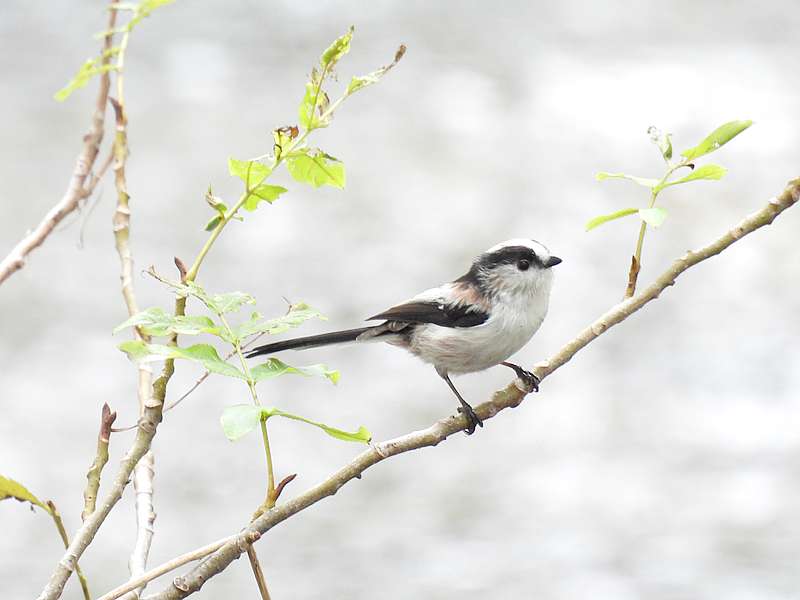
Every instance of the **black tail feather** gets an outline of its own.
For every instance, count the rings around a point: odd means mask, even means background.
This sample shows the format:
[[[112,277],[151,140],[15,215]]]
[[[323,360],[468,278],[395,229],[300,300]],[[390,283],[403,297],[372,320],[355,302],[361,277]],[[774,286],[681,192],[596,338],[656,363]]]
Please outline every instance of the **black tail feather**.
[[[317,335],[285,340],[256,347],[246,353],[246,357],[250,358],[261,355],[275,353],[285,350],[293,349],[298,350],[355,341],[360,335],[369,330],[374,328],[374,326],[360,328]]]

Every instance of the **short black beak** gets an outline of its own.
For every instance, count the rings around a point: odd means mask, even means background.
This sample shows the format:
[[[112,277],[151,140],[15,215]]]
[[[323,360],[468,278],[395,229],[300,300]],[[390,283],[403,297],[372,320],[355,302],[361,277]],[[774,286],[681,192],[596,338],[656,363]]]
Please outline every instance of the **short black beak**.
[[[550,268],[559,264],[563,261],[560,257],[552,256],[548,258],[548,259],[545,263],[546,268]]]

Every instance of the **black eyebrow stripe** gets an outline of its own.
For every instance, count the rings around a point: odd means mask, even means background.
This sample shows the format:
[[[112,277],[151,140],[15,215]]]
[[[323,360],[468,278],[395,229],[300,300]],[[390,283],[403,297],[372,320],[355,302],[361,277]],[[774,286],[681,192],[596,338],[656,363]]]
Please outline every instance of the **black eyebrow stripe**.
[[[489,268],[502,264],[513,264],[522,259],[526,259],[539,266],[543,266],[541,260],[531,248],[524,246],[507,246],[491,253],[485,253],[479,259],[481,266]]]

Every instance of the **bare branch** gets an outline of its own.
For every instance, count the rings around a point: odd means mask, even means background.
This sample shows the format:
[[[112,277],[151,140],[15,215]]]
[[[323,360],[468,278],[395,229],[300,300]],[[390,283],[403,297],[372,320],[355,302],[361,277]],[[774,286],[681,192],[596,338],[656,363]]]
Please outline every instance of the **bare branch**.
[[[114,110],[116,127],[113,147],[115,182],[117,193],[117,206],[112,220],[116,249],[120,259],[121,269],[120,277],[122,293],[130,317],[139,312],[133,282],[133,257],[130,245],[130,195],[128,191],[125,171],[128,154],[127,120],[123,97],[123,69],[124,53],[120,51],[116,78],[118,99],[109,98]],[[134,472],[134,484],[136,499],[137,536],[129,562],[130,579],[135,579],[145,571],[154,534],[155,512],[153,506],[154,455],[149,448],[140,461],[136,464]],[[150,400],[152,384],[152,370],[148,364],[138,364],[139,379],[138,386],[139,411],[141,416]],[[149,342],[149,337],[137,326],[134,330],[137,339]],[[137,599],[145,587],[141,587],[130,593],[131,600]],[[123,48],[128,45],[123,41]]]
[[[262,600],[270,600],[270,596],[267,587],[265,579],[254,547],[251,543],[246,550],[248,557]]]
[[[230,536],[216,541],[179,556],[157,567],[152,569],[138,578],[131,580],[116,588],[96,600],[115,600],[125,594],[159,577],[188,563],[205,557],[222,547],[226,543],[234,538],[234,536]],[[260,536],[251,536],[252,543],[256,541]]]
[[[96,457],[92,465],[87,473],[87,486],[84,493],[84,510],[81,516],[84,521],[95,509],[97,495],[99,488],[102,471],[109,458],[109,444],[111,428],[118,414],[111,411],[107,403],[104,403],[101,413],[101,422],[98,437]]]
[[[93,116],[89,129],[83,140],[83,148],[79,154],[75,168],[69,182],[67,190],[61,200],[51,208],[37,227],[23,238],[0,263],[0,285],[17,271],[24,267],[28,255],[36,248],[41,245],[59,223],[69,214],[78,208],[83,200],[88,197],[96,184],[95,178],[85,187],[88,178],[97,157],[104,133],[104,123],[110,84],[109,72],[105,70],[100,77],[100,85]],[[109,65],[113,34],[104,37],[101,65],[105,66]],[[110,10],[107,30],[112,31],[115,27],[117,10]]]
[[[171,600],[183,598],[199,590],[208,580],[216,575],[248,549],[247,540],[256,534],[263,534],[279,523],[325,498],[333,495],[344,485],[354,479],[359,479],[366,469],[392,456],[425,447],[436,445],[466,428],[466,416],[460,415],[443,418],[430,427],[374,445],[320,484],[284,504],[274,507],[233,537],[187,575],[175,579],[170,586],[145,600]],[[662,291],[673,285],[678,276],[691,267],[718,254],[743,237],[770,223],[782,212],[800,200],[800,179],[794,179],[777,198],[772,198],[765,207],[744,219],[732,229],[710,244],[696,251],[690,251],[677,260],[648,287],[637,295],[614,306],[560,349],[554,356],[534,367],[536,375],[542,380],[569,361],[575,354],[609,329],[629,317],[659,296]],[[502,390],[495,392],[491,400],[475,407],[475,411],[482,420],[489,419],[504,409],[518,406],[527,394],[514,382]]]
[[[142,458],[137,465],[134,472],[134,486],[136,498],[137,534],[135,545],[129,561],[129,569],[131,576],[131,580],[135,580],[142,575],[145,571],[154,532],[154,524],[156,516],[153,506],[154,457],[152,451],[148,451]],[[137,598],[145,588],[144,584],[129,593],[128,598]]]
[[[56,506],[52,500],[48,500],[46,504],[48,511],[54,522],[65,548],[69,547],[69,539],[60,514]],[[80,565],[76,564],[76,572],[79,579],[83,594],[85,600],[91,600],[91,595],[88,586],[87,580],[80,567]]]

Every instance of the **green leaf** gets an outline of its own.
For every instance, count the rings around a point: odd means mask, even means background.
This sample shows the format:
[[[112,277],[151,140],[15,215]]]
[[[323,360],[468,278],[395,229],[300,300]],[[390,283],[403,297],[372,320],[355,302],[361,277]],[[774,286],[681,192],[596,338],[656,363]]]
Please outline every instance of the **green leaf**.
[[[368,444],[371,440],[371,434],[364,426],[360,426],[356,432],[349,432],[329,426],[323,423],[317,422],[298,415],[291,414],[272,407],[262,409],[267,416],[280,416],[312,425],[321,429],[330,436],[340,440]]]
[[[346,93],[348,95],[352,94],[370,85],[377,83],[389,70],[393,68],[404,55],[406,51],[406,47],[402,44],[398,49],[392,62],[364,76],[353,76],[347,88]]]
[[[234,333],[237,338],[241,339],[257,333],[267,333],[271,335],[282,333],[290,329],[298,326],[309,319],[316,318],[323,320],[328,320],[320,312],[304,303],[298,303],[291,306],[289,312],[285,315],[277,318],[269,319],[265,319],[258,313],[253,313],[250,320],[234,328]]]
[[[659,180],[650,178],[644,178],[621,173],[598,172],[596,176],[597,181],[602,181],[608,179],[627,179],[645,187],[652,188],[659,184]]]
[[[638,212],[639,209],[633,208],[626,208],[613,213],[596,217],[588,221],[585,226],[586,231],[590,231],[600,225],[612,220],[615,220]]]
[[[267,178],[271,172],[271,168],[257,161],[241,161],[230,157],[228,163],[230,175],[240,178],[245,184],[248,190],[255,188]]]
[[[220,419],[224,433],[229,440],[236,441],[257,427],[260,421],[274,416],[278,416],[302,422],[319,428],[332,437],[340,440],[368,444],[371,439],[371,434],[363,425],[355,432],[349,432],[287,412],[281,410],[274,407],[263,407],[252,405],[241,404],[228,407],[223,411]]]
[[[329,100],[327,95],[320,87],[322,82],[317,79],[316,70],[312,74],[312,80],[306,83],[306,90],[298,110],[299,122],[305,129],[310,130],[328,126],[330,122],[330,114],[323,121],[322,116],[327,109],[329,104]]]
[[[287,167],[291,175],[296,181],[309,184],[317,188],[325,184],[343,189],[345,185],[345,172],[344,165],[333,157],[318,150],[311,152],[307,149],[302,149],[294,152],[287,157]]]
[[[15,480],[0,476],[0,501],[10,498],[16,499],[21,502],[27,502],[40,507],[49,513],[49,508],[24,486]]]
[[[281,186],[262,184],[252,190],[250,194],[245,201],[244,208],[249,211],[255,211],[259,203],[263,201],[270,203],[274,202],[280,195],[288,191],[287,189]]]
[[[60,90],[54,94],[54,98],[61,103],[68,98],[74,91],[87,85],[90,80],[95,76],[115,69],[115,66],[110,64],[102,64],[100,58],[93,58],[86,61],[79,69],[75,76]],[[117,53],[120,49],[116,48]]]
[[[321,66],[329,71],[333,68],[340,59],[349,51],[352,38],[354,32],[354,28],[352,25],[345,34],[335,40],[323,53],[320,60]]]
[[[640,209],[638,212],[642,221],[655,228],[661,227],[666,218],[668,213],[663,207],[654,207],[652,208]]]
[[[204,229],[209,232],[214,230],[219,224],[223,220],[223,216],[217,215],[208,221]]]
[[[302,367],[293,367],[275,358],[271,358],[266,362],[261,364],[251,369],[251,375],[256,382],[274,378],[287,374],[299,374],[307,377],[318,376],[325,377],[335,384],[339,382],[340,376],[339,371],[330,369],[324,364],[318,364]]]
[[[235,311],[247,304],[254,304],[255,300],[252,296],[246,293],[237,291],[226,293],[212,295],[209,299],[207,296],[207,305],[216,312],[222,314]]]
[[[715,151],[752,125],[752,120],[737,120],[723,124],[712,132],[702,141],[696,146],[680,153],[688,160],[691,160]]]
[[[186,359],[201,364],[206,370],[227,376],[242,379],[246,379],[245,375],[237,368],[221,359],[214,347],[207,344],[198,344],[185,348],[174,346],[168,346],[156,344],[149,344],[138,340],[123,342],[117,347],[127,354],[132,361],[143,363],[169,359]]]
[[[259,423],[261,419],[263,410],[261,407],[250,404],[241,404],[232,406],[226,407],[221,415],[220,420],[224,434],[231,441],[237,441],[254,429]]]
[[[181,335],[195,335],[203,333],[219,334],[219,329],[210,318],[203,316],[176,316],[158,307],[153,307],[137,313],[118,326],[113,331],[114,335],[127,327],[140,327],[146,335],[161,337],[175,333]]]
[[[726,174],[727,169],[719,165],[713,164],[706,164],[695,169],[688,175],[680,179],[667,182],[660,186],[659,190],[671,186],[697,180],[719,180]]]

